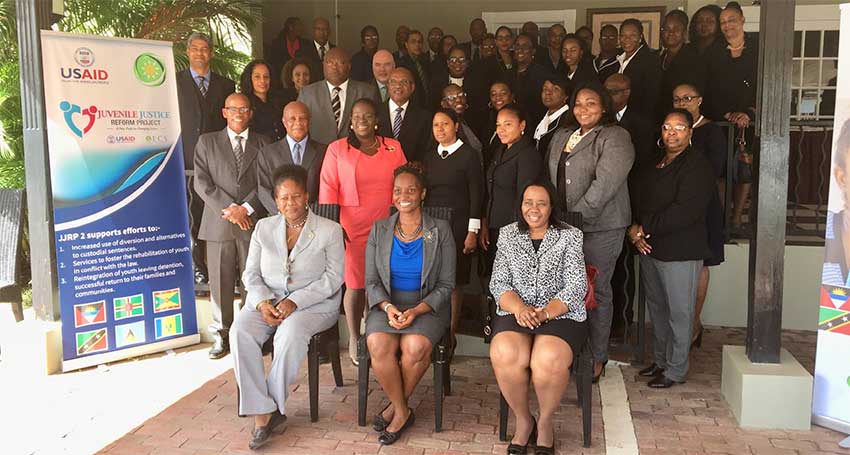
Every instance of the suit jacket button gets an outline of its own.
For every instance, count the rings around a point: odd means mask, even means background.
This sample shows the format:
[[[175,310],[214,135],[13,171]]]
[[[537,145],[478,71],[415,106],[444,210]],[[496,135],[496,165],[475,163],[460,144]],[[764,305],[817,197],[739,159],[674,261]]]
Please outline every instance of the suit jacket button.
[[[566,179],[566,184],[571,184],[571,179]]]

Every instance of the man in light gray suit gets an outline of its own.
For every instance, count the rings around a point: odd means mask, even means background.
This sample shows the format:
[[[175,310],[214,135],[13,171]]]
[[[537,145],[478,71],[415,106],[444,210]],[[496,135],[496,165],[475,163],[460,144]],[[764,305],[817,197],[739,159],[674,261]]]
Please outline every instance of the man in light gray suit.
[[[336,140],[347,136],[350,123],[351,110],[355,101],[362,98],[370,98],[379,105],[381,101],[376,85],[348,79],[351,67],[349,55],[341,48],[333,48],[326,55],[323,64],[324,75],[325,79],[311,84],[303,88],[300,93],[298,99],[308,107],[312,117],[309,133],[312,139],[321,143],[328,144]]]
[[[214,343],[209,353],[210,358],[217,359],[229,353],[228,332],[233,319],[234,288],[240,273],[244,270],[253,226],[264,210],[257,196],[257,182],[256,157],[260,148],[266,145],[268,141],[265,137],[248,129],[253,112],[249,98],[241,94],[231,94],[226,98],[222,112],[227,122],[227,127],[221,131],[204,134],[200,137],[195,149],[194,162],[195,173],[194,188],[205,204],[198,238],[207,241],[207,255],[211,301],[213,309],[213,321],[209,328],[214,338]]]
[[[242,280],[248,291],[247,303],[236,316],[231,335],[236,379],[239,386],[239,415],[254,416],[254,428],[248,445],[253,450],[265,444],[275,427],[282,422],[285,411],[285,402],[292,384],[297,383],[299,370],[307,354],[309,339],[316,333],[329,329],[338,320],[344,267],[344,248],[342,230],[339,224],[309,212],[307,208],[306,173],[303,168],[289,164],[277,169],[272,179],[275,199],[280,214],[259,220],[251,240],[249,255]],[[272,336],[274,347],[274,357],[267,377],[264,372],[262,346]]]
[[[264,207],[269,214],[275,214],[279,212],[272,195],[272,177],[276,169],[285,164],[296,164],[307,170],[307,190],[310,195],[309,201],[314,202],[318,199],[319,185],[319,177],[327,145],[314,141],[308,134],[310,123],[310,112],[305,104],[301,102],[295,101],[286,105],[283,111],[282,121],[287,133],[284,138],[261,149],[257,157],[258,183],[258,196]]]

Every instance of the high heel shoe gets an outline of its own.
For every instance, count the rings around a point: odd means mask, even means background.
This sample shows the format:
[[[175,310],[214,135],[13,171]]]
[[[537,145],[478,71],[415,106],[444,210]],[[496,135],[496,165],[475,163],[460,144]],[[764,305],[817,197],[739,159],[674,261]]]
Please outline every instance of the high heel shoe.
[[[547,446],[535,445],[534,455],[554,455],[554,439],[553,441],[553,445],[548,447]]]
[[[391,401],[382,411],[378,413],[373,417],[373,421],[372,426],[375,431],[380,433],[384,431],[389,424],[383,417],[383,413],[392,405]]]
[[[358,353],[358,345],[357,341],[354,341],[353,347],[351,341],[349,341],[349,348],[348,353],[351,363],[355,366],[359,366]]]
[[[692,351],[695,347],[697,348],[701,348],[702,340],[704,332],[704,327],[702,326],[701,325],[697,336],[693,339],[690,347]]]
[[[525,445],[516,444],[511,442],[508,446],[507,451],[507,455],[522,455],[526,454],[528,447],[535,447],[537,438],[537,424],[536,419],[533,418],[533,424],[531,432]]]
[[[405,423],[399,430],[395,432],[391,432],[386,430],[382,431],[378,439],[378,442],[383,445],[391,445],[398,441],[402,435],[405,430],[414,424],[415,420],[414,410],[410,409],[410,413]]]
[[[602,368],[599,374],[600,375],[594,375],[592,382],[594,384],[598,383],[601,377],[606,375],[605,374],[606,368],[608,362],[607,360],[604,362],[602,362]]]

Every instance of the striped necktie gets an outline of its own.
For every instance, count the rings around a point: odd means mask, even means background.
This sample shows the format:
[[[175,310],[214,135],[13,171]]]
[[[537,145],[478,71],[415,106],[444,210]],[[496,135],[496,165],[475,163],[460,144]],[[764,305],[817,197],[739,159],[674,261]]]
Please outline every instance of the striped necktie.
[[[203,76],[197,76],[199,90],[204,97],[206,96],[208,88],[206,84],[206,78]]]
[[[395,139],[399,138],[402,123],[403,119],[402,116],[403,108],[399,106],[395,111],[395,115],[393,123],[393,135]]]
[[[303,157],[300,143],[295,143],[294,148],[294,164],[300,166],[302,163]]]
[[[236,161],[237,169],[237,173],[240,174],[242,173],[242,163],[244,152],[243,146],[242,145],[243,137],[239,135],[235,136],[236,144],[233,149],[234,156]]]
[[[423,93],[427,93],[428,83],[427,76],[422,65],[421,64],[418,57],[411,56],[415,66],[421,82],[422,86],[421,88]]]
[[[340,123],[341,111],[341,103],[339,93],[340,95],[341,87],[333,87],[332,103],[332,107],[335,121],[338,128]]]

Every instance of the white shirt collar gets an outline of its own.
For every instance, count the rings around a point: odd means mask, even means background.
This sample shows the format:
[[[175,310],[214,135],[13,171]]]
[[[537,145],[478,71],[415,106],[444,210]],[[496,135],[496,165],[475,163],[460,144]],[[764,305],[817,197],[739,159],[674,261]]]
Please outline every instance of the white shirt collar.
[[[321,56],[321,51],[324,47],[325,53],[330,50],[329,47],[330,49],[329,43],[325,43],[323,46],[314,40],[314,45]]]
[[[349,81],[348,79],[342,83],[338,86],[341,90],[341,95],[345,94],[347,91],[347,86]],[[335,86],[329,82],[327,80],[326,83],[331,94],[331,97],[333,94],[333,90]]]
[[[389,110],[391,115],[394,119],[395,112],[398,107],[400,107],[403,109],[402,114],[402,118],[405,115],[409,105],[410,101],[410,100],[406,101],[403,105],[400,106],[395,103],[390,97],[388,100],[389,106]]]
[[[449,77],[449,83],[451,84],[455,84],[461,87],[463,87],[464,77],[457,78],[450,76]]]
[[[237,134],[228,127],[226,129],[231,145],[235,147],[236,143],[236,139]],[[249,130],[247,127],[245,130],[238,134],[242,139],[243,149],[248,138]]]
[[[306,145],[308,141],[309,137],[309,135],[305,136],[302,140],[298,141],[297,141],[289,135],[287,133],[286,138],[291,152],[294,148],[294,144],[301,144],[302,148],[306,149]]]
[[[641,45],[631,56],[627,58],[625,57],[626,53],[624,52],[617,57],[617,59],[620,63],[620,68],[618,72],[622,74],[630,62],[640,51],[645,45]]]
[[[442,145],[438,145],[437,150],[438,155],[442,158],[442,152],[445,151],[449,154],[446,157],[450,156],[460,148],[464,144],[462,140],[458,138],[456,142],[447,147],[443,147]]]
[[[569,109],[569,105],[566,104],[551,114],[546,114],[540,122],[535,130],[534,135],[534,139],[538,140],[547,133],[552,122],[563,114]]]
[[[628,108],[628,105],[625,105],[623,109],[616,113],[616,119],[618,122],[621,121],[621,120],[625,113]]]

